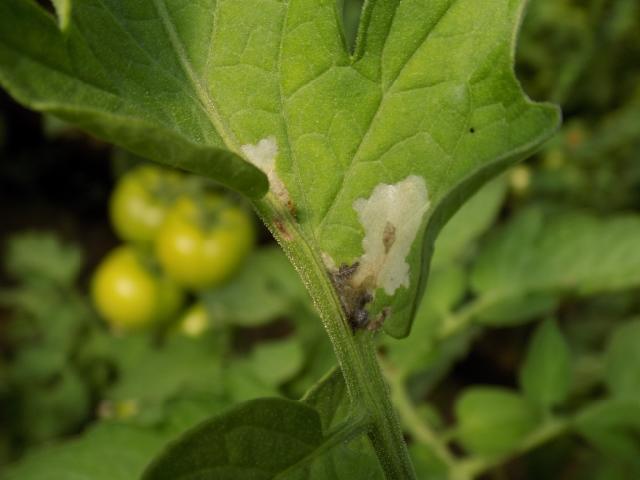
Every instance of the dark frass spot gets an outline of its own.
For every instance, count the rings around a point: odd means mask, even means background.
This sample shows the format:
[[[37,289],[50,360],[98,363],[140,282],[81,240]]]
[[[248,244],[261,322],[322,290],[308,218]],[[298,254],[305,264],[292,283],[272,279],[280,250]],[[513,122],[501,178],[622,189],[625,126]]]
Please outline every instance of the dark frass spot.
[[[469,132],[473,134],[474,132],[475,134],[475,128],[471,127],[469,130]]]

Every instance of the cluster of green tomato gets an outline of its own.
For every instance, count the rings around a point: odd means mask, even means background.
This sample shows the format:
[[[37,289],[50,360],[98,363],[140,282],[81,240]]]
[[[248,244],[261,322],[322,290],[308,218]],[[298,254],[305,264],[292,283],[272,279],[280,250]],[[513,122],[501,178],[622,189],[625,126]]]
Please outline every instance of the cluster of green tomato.
[[[198,302],[183,310],[189,292],[197,293],[224,283],[236,272],[252,249],[255,239],[255,226],[251,214],[229,197],[206,189],[193,177],[172,170],[146,165],[130,170],[119,180],[111,196],[109,208],[111,222],[117,234],[125,243],[109,253],[97,268],[92,279],[91,292],[95,307],[114,331],[125,332],[145,330],[173,321],[183,312],[176,324],[185,334],[197,335],[209,325],[204,307]]]

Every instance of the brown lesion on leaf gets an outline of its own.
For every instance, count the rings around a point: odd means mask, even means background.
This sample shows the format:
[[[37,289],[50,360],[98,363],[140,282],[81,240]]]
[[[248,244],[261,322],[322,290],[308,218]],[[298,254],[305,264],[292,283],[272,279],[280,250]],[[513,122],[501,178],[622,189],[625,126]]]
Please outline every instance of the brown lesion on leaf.
[[[385,307],[367,326],[367,330],[376,332],[381,329],[386,319],[390,316],[391,312],[391,307]]]
[[[367,307],[374,299],[372,292],[374,288],[374,279],[370,278],[366,281],[361,283],[356,283],[353,278],[360,266],[360,262],[356,262],[350,265],[343,264],[336,270],[329,270],[331,280],[340,300],[342,308],[353,331],[361,329],[367,329],[373,331],[377,331],[380,327],[388,315],[389,309],[386,308],[372,321]]]
[[[275,218],[274,223],[275,227],[278,234],[281,239],[287,242],[293,241],[293,237],[287,228],[283,220],[279,218]]]
[[[288,212],[294,220],[297,220],[297,210],[296,206],[291,199],[287,199],[286,203],[286,207]]]

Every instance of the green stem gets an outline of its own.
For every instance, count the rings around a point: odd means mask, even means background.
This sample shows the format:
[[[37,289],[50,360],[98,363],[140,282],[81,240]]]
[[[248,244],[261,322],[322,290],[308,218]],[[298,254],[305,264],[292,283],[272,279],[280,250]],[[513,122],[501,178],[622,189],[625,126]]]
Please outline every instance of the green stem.
[[[406,389],[404,376],[395,371],[391,365],[383,359],[379,359],[384,373],[389,382],[391,389],[392,398],[398,410],[403,424],[409,433],[413,436],[415,440],[427,446],[449,469],[453,469],[456,462],[455,458],[436,432],[431,429],[429,425],[425,423],[416,410],[414,405],[408,394]]]
[[[257,204],[258,212],[281,245],[305,283],[320,314],[325,328],[330,338],[348,390],[353,408],[367,412],[371,421],[369,436],[388,480],[410,480],[416,478],[400,425],[392,405],[387,386],[377,361],[376,350],[373,332],[361,331],[354,334],[342,308],[341,303],[319,254],[319,252],[300,230],[300,226],[290,214],[274,207],[272,202],[264,201]]]
[[[488,296],[484,296],[475,299],[461,308],[457,311],[449,315],[445,318],[437,336],[438,340],[442,341],[465,330],[470,327],[475,317],[484,310],[497,303],[497,299]]]

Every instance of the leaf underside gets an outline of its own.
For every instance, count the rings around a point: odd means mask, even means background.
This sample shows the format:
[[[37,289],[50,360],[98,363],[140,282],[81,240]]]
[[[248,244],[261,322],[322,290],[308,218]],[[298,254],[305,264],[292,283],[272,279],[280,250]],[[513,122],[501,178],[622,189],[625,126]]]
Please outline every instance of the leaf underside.
[[[427,266],[435,233],[466,198],[498,172],[527,155],[552,134],[560,119],[556,107],[530,102],[522,92],[513,72],[514,39],[522,14],[524,0],[370,0],[365,6],[354,56],[345,47],[336,0],[87,0],[67,3],[65,18],[60,23],[30,0],[3,0],[0,4],[0,83],[23,104],[70,120],[97,135],[153,159],[207,175],[258,200],[267,188],[266,176],[242,158],[243,147],[273,136],[277,144],[276,171],[297,213],[301,233],[314,248],[329,255],[336,264],[353,263],[362,255],[364,230],[353,207],[355,199],[368,198],[378,184],[395,184],[412,175],[425,179],[430,205],[406,259],[410,267],[409,281],[390,296],[378,289],[373,310],[391,306],[392,315],[384,328],[398,338],[408,333],[416,302],[426,285]],[[277,205],[278,199],[271,195],[265,202]]]
[[[163,453],[152,462],[143,476],[144,480],[215,479],[289,479],[352,478],[356,480],[379,478],[375,476],[379,471],[374,457],[367,452],[353,450],[347,444],[350,438],[340,438],[337,442],[323,434],[323,420],[318,411],[304,403],[278,398],[263,398],[243,403],[222,414],[202,423],[168,446]]]

